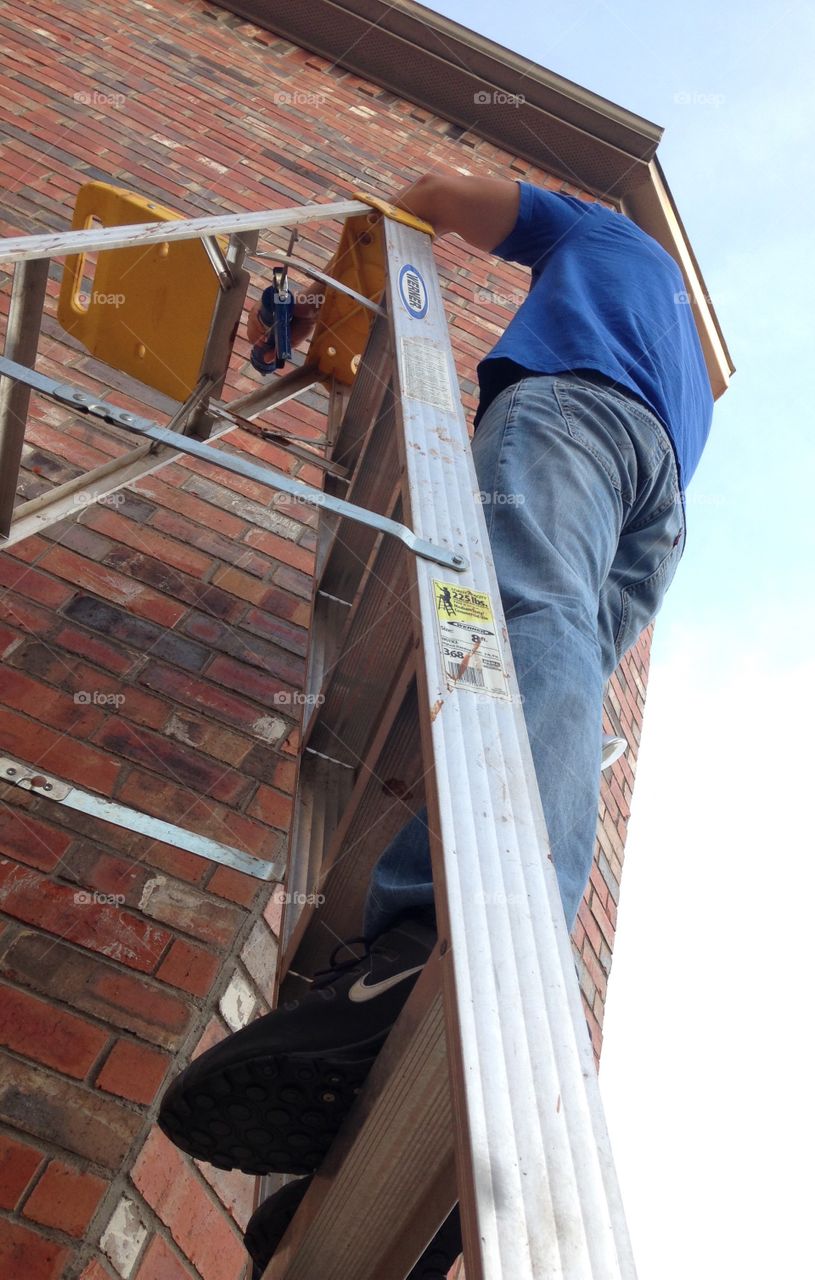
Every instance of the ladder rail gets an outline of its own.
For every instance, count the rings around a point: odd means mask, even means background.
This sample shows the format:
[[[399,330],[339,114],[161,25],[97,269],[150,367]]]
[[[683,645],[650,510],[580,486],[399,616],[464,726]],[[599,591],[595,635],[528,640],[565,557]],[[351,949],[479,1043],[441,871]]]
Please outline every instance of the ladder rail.
[[[452,953],[452,964],[443,967],[467,1275],[469,1280],[634,1277],[635,1271],[604,1121],[593,1058],[520,700],[478,488],[430,240],[420,232],[386,219],[384,225],[397,391],[403,422],[398,438],[406,471],[404,517],[422,535],[462,549],[470,562],[460,584],[490,597],[496,636],[508,676],[505,698],[451,684],[437,633],[435,581],[452,579],[420,560],[411,560],[423,640],[419,670],[420,724],[428,758],[435,762],[427,780],[434,878],[441,937]],[[405,272],[418,276],[424,292],[409,280],[405,297]]]

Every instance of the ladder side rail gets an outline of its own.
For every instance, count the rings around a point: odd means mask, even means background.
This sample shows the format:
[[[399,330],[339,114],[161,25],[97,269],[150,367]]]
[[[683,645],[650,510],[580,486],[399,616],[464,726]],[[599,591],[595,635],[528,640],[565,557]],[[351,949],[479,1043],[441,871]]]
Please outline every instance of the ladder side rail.
[[[457,1162],[468,1280],[631,1280],[635,1273],[608,1141],[590,1045],[511,656],[465,422],[430,238],[387,218],[383,221],[402,433],[398,434],[406,472],[404,517],[418,533],[467,556],[469,568],[458,578],[416,557],[411,563],[424,643],[418,667],[420,723],[427,758],[435,764],[427,779],[434,876],[442,947],[449,946],[453,963],[444,966],[447,1035],[455,1102]],[[494,629],[507,674],[506,697],[471,690],[450,679],[441,651],[434,580],[486,594],[492,602]]]
[[[21,262],[15,267],[4,349],[4,356],[33,369],[37,352],[50,263],[48,256],[38,260]],[[7,536],[11,527],[30,399],[30,387],[7,376],[0,380],[0,536]]]
[[[256,231],[266,231],[276,227],[287,227],[311,221],[344,219],[349,216],[370,212],[370,206],[357,199],[323,204],[309,204],[278,210],[253,211],[237,215],[220,215],[161,222],[151,222],[96,229],[76,230],[0,239],[0,262],[14,262],[100,252],[111,249]]]

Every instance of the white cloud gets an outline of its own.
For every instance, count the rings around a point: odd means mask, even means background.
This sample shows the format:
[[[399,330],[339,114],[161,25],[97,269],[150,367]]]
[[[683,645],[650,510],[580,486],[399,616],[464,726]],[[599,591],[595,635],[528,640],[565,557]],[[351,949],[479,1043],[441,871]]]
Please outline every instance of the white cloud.
[[[815,1107],[811,1093],[812,1007],[811,909],[815,901],[811,804],[814,660],[779,669],[778,660],[756,652],[742,658],[710,648],[704,635],[685,631],[683,649],[662,660],[658,629],[623,885],[601,1079],[641,1280],[753,1280],[805,1274],[811,1206],[811,1152],[815,1131]]]

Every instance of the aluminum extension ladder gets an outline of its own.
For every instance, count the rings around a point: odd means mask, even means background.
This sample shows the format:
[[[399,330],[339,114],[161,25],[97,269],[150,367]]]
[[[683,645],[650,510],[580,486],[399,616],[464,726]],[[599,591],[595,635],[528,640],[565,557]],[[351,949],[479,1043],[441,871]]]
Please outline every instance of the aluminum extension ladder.
[[[27,369],[34,356],[20,320],[24,288],[1,369],[14,396],[32,389],[142,436],[154,452],[94,485],[113,487],[179,453],[192,453],[322,508],[296,813],[290,855],[281,994],[297,993],[337,939],[357,934],[369,871],[384,846],[424,801],[428,807],[440,939],[356,1103],[266,1273],[267,1280],[401,1280],[460,1199],[468,1280],[633,1280],[635,1272],[583,1011],[508,643],[429,235],[418,226],[352,201],[322,207],[5,241],[0,257],[34,265],[63,253],[180,237],[233,235],[320,218],[349,218],[352,256],[359,241],[381,252],[384,294],[357,301],[371,313],[370,331],[349,388],[331,383],[324,490],[316,490],[269,468],[128,413]],[[238,402],[212,409],[215,435],[325,378],[309,363]],[[36,509],[26,519],[44,521],[49,513]]]

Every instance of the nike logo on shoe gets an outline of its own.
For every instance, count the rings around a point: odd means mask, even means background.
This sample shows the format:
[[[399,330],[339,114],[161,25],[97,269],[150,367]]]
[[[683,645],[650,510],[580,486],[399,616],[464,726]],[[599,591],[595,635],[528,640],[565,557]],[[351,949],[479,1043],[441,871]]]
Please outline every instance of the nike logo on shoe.
[[[367,974],[357,980],[349,990],[347,994],[349,999],[353,1002],[365,1002],[373,999],[383,994],[411,976],[418,973],[423,969],[424,965],[420,965],[370,985],[366,982]]]

